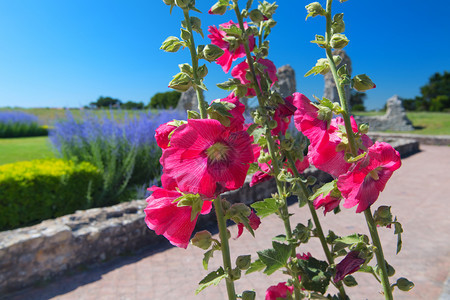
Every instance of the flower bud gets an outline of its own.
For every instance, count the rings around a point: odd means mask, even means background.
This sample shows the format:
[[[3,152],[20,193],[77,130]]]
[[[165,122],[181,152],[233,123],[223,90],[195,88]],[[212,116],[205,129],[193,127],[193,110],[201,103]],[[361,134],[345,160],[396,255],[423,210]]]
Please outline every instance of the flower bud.
[[[180,38],[181,36],[182,40],[187,41],[191,38],[191,33],[188,31],[184,29],[181,29],[181,31]]]
[[[315,2],[311,3],[306,6],[305,7],[308,13],[306,19],[309,17],[315,17],[319,15],[324,16],[326,15],[326,11],[325,11],[319,2]]]
[[[216,15],[224,15],[227,10],[228,5],[222,5],[220,0],[219,2],[215,3],[208,12],[209,14]]]
[[[376,86],[369,77],[365,74],[359,74],[361,75],[356,75],[352,80],[352,87],[358,91],[363,92],[370,89],[375,88]]]
[[[365,123],[363,123],[359,125],[358,129],[359,133],[363,134],[367,134],[369,130],[369,124]]]
[[[240,269],[236,267],[237,268],[232,269],[230,273],[230,276],[232,280],[237,280],[241,278],[241,271]]]
[[[177,52],[183,45],[183,44],[177,37],[171,36],[170,36],[163,42],[161,47],[159,48],[167,52]]]
[[[281,141],[281,149],[288,151],[290,151],[292,148],[294,144],[294,142],[292,138],[288,138],[290,139],[285,139]]]
[[[345,47],[348,43],[349,41],[346,37],[345,35],[338,33],[332,35],[330,42],[331,47],[335,49],[341,49]]]
[[[318,114],[318,119],[323,120],[331,120],[333,114],[331,109],[328,107],[320,105],[319,107]]]
[[[351,287],[356,286],[358,284],[354,277],[351,275],[347,275],[343,280],[343,282],[346,286]]]
[[[174,5],[174,2],[176,1],[172,0],[163,0],[163,2],[167,5]]]
[[[210,232],[206,230],[204,230],[196,233],[194,237],[192,238],[191,243],[195,246],[200,248],[204,250],[206,250],[211,246],[212,240],[212,236]]]
[[[183,9],[187,8],[190,4],[191,4],[192,0],[175,0],[175,4],[179,7]]]
[[[258,162],[262,164],[265,163],[266,163],[271,159],[270,155],[266,152],[261,152],[261,153],[258,159]]]
[[[395,269],[392,267],[394,266],[392,266],[386,262],[386,266],[387,272],[388,277],[391,277],[395,275]]]
[[[411,290],[414,286],[414,283],[405,278],[402,277],[397,280],[397,284],[396,282],[398,288],[403,291],[407,291]]]
[[[343,20],[343,13],[339,13],[339,14],[334,15],[332,23],[332,32],[335,33],[341,33],[345,31],[345,24]]]
[[[176,74],[172,80],[169,84],[169,88],[171,88],[181,92],[184,92],[188,90],[192,85],[192,81],[190,77],[184,73],[180,72],[181,73]]]
[[[196,50],[197,54],[197,58],[200,59],[201,59],[205,58],[203,52],[203,51],[205,47],[205,45],[198,45]]]
[[[261,11],[257,9],[253,9],[255,10],[250,11],[249,16],[253,23],[258,23],[264,20],[264,16],[261,12]]]
[[[205,64],[201,66],[198,69],[197,73],[200,78],[204,78],[208,73],[208,70]]]
[[[275,129],[278,125],[277,121],[275,120],[270,120],[268,124],[269,128],[271,129]]]
[[[247,290],[243,292],[241,298],[243,300],[255,300],[256,298],[256,293],[253,291],[249,291]]]
[[[217,46],[212,44],[207,44],[203,49],[203,55],[206,60],[210,62],[212,62],[224,54],[224,50],[223,50]]]
[[[238,256],[236,260],[236,265],[239,269],[244,270],[248,269],[250,267],[251,263],[251,255],[240,255],[242,256]]]

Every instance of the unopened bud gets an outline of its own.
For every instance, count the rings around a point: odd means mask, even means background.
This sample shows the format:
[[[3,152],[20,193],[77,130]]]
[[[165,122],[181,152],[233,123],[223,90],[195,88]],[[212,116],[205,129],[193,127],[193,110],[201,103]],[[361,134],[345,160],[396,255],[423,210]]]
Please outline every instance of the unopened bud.
[[[203,55],[206,60],[210,62],[212,62],[216,60],[218,58],[223,55],[224,51],[225,50],[223,50],[217,46],[212,44],[207,44],[203,49]]]
[[[174,5],[175,1],[173,0],[163,0],[163,2],[167,5]]]
[[[369,124],[365,123],[363,123],[359,125],[358,129],[359,133],[363,134],[367,134],[369,130]]]
[[[221,15],[225,14],[226,11],[228,6],[226,5],[221,4],[221,1],[219,1],[212,6],[208,12],[209,14],[216,15]]]
[[[333,17],[332,26],[332,32],[335,33],[341,33],[345,31],[345,24],[343,20],[343,13],[338,13]]]
[[[250,11],[249,16],[253,23],[258,23],[264,20],[264,15],[257,9],[253,9],[255,10]]]
[[[236,260],[236,265],[239,269],[244,270],[248,269],[250,267],[251,263],[251,255],[240,255],[242,256],[238,256]]]
[[[375,88],[376,86],[369,77],[365,74],[359,74],[361,75],[356,75],[352,80],[352,87],[358,91],[363,92],[367,90]]]
[[[192,85],[192,81],[190,77],[184,73],[181,73],[181,72],[174,76],[174,77],[170,83],[169,84],[169,88],[170,88],[183,92],[187,91]]]
[[[395,269],[391,265],[387,263],[387,262],[386,260],[386,265],[387,273],[388,277],[391,277],[395,275]]]
[[[262,164],[266,163],[271,159],[270,155],[266,152],[261,152],[261,153],[258,159],[258,162]]]
[[[207,69],[206,65],[203,65],[199,67],[197,73],[200,78],[201,78],[205,77],[208,73],[208,69]]]
[[[288,151],[290,151],[292,148],[294,144],[294,143],[293,139],[285,139],[281,141],[281,149]]]
[[[351,287],[356,286],[358,284],[354,277],[351,275],[347,275],[343,280],[343,282],[346,286]]]
[[[232,269],[230,273],[230,276],[232,280],[237,280],[241,278],[241,271],[240,269],[236,267],[237,268]]]
[[[414,286],[414,283],[403,277],[398,279],[396,285],[397,283],[398,288],[403,291],[407,291],[411,290]]]
[[[183,9],[187,8],[189,5],[190,3],[191,5],[192,0],[175,0],[175,4],[179,7]]]
[[[159,48],[167,52],[177,52],[183,45],[179,38],[172,36],[170,36],[163,42],[161,47]]]
[[[318,115],[318,119],[326,121],[327,120],[331,120],[333,114],[331,109],[329,107],[323,106],[319,106]]]
[[[203,59],[204,57],[203,51],[205,47],[205,45],[198,45],[196,50],[197,54],[197,58],[199,59]]]
[[[326,12],[319,2],[314,2],[312,3],[311,3],[306,6],[305,7],[308,13],[306,19],[309,17],[315,17],[319,15],[324,16],[326,15]]]
[[[331,47],[335,49],[341,49],[345,47],[349,42],[345,35],[338,33],[332,35],[330,42]]]
[[[277,121],[275,120],[270,120],[268,124],[269,128],[271,129],[275,129],[278,125]]]
[[[204,230],[196,233],[194,237],[192,238],[191,243],[195,246],[200,248],[204,250],[206,250],[211,246],[212,240],[212,236],[210,232],[206,230]]]
[[[243,300],[255,300],[256,298],[256,293],[253,291],[249,291],[247,290],[243,292],[241,298]]]

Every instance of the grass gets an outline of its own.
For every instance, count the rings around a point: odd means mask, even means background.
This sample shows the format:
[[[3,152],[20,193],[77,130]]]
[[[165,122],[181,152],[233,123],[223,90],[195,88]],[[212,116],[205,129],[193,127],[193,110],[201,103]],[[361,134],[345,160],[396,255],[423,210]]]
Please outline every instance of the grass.
[[[415,130],[411,132],[406,132],[408,133],[426,135],[450,135],[450,113],[438,112],[407,112],[407,116],[412,123],[415,128]],[[354,115],[369,116],[377,116],[384,115],[384,112],[355,112]]]
[[[56,157],[53,151],[49,140],[47,136],[44,137],[36,137],[14,138],[4,138],[0,139],[0,165],[21,161],[33,160],[34,159],[49,158]]]

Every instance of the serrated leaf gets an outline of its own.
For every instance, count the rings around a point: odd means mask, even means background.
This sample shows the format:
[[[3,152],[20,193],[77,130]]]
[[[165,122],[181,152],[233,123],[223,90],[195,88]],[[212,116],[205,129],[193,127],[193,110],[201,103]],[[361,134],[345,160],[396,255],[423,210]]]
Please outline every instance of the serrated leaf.
[[[258,259],[251,263],[251,264],[248,270],[247,268],[246,274],[250,274],[251,273],[260,271],[264,269],[266,265],[259,259]]]
[[[291,247],[292,246],[276,242],[272,242],[273,248],[271,249],[267,249],[262,251],[258,251],[257,253],[260,259],[266,266],[264,273],[270,275],[280,268],[284,267],[286,265],[287,261],[290,256],[291,252]]]
[[[267,198],[262,201],[256,202],[252,204],[251,203],[251,207],[255,209],[258,217],[263,218],[268,216],[274,213],[278,212],[278,207],[279,209],[277,202],[274,198]]]
[[[254,129],[252,134],[251,134],[254,138],[254,142],[258,144],[262,144],[260,142],[261,139],[265,139],[265,135],[264,137],[265,132],[265,128],[261,127]]]
[[[312,201],[314,200],[321,195],[325,196],[331,193],[332,190],[336,187],[336,183],[337,179],[336,180],[329,182],[321,186],[314,194],[309,197],[309,200]]]
[[[360,234],[354,233],[354,234],[343,237],[338,238],[333,241],[334,244],[338,243],[342,243],[348,245],[356,244],[361,242],[365,242],[366,236],[362,234]]]
[[[199,282],[199,286],[195,292],[196,295],[209,286],[213,285],[217,286],[217,285],[222,279],[226,277],[226,275],[222,267],[219,268],[219,269],[210,273]]]
[[[320,261],[312,257],[307,260],[299,260],[298,263],[299,267],[301,270],[301,282],[304,288],[308,290],[313,291],[319,292],[323,294],[325,293],[330,282],[331,274],[325,270],[327,270],[328,264],[324,261]]]
[[[216,249],[212,248],[214,249],[211,249],[204,253],[204,255],[202,263],[205,270],[209,269],[208,268],[209,261],[213,256],[213,254]]]

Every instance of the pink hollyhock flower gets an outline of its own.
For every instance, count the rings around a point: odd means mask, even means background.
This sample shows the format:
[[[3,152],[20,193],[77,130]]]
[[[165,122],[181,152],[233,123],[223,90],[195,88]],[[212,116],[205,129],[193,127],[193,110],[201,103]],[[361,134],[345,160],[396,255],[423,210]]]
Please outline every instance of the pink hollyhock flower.
[[[353,273],[359,270],[361,266],[361,265],[365,263],[365,259],[363,258],[359,258],[359,251],[350,251],[346,256],[341,262],[336,265],[336,272],[335,276],[333,280],[335,282],[337,282],[343,279],[348,275]]]
[[[166,149],[168,146],[170,141],[169,138],[170,133],[178,127],[172,125],[168,125],[168,123],[167,123],[160,125],[155,131],[155,138],[158,146],[162,149]]]
[[[286,299],[291,295],[293,294],[294,287],[292,286],[287,286],[285,281],[278,284],[278,285],[269,287],[266,292],[265,300],[275,300]]]
[[[208,36],[213,44],[224,50],[224,54],[216,60],[216,63],[222,66],[224,72],[228,73],[234,60],[246,56],[244,45],[240,44],[236,49],[225,39],[227,35],[225,31],[221,30],[214,26],[210,26],[208,29],[209,34]],[[232,26],[237,26],[239,29],[239,24],[234,23],[232,20],[228,22],[220,25],[221,28],[229,28]],[[248,40],[249,44],[250,51],[254,50],[255,43],[255,39],[253,35],[250,35]],[[249,27],[246,22],[244,22],[244,28],[245,30]]]
[[[256,215],[254,211],[252,209],[251,213],[248,218],[250,227],[254,230],[258,229],[261,222],[260,218]],[[238,234],[236,238],[235,239],[239,238],[242,235],[244,227],[244,224],[240,223],[236,226],[238,226]]]
[[[240,99],[233,94],[235,93],[231,93],[230,95],[225,98],[224,98],[219,101],[227,102],[231,103],[235,105],[235,108],[234,108],[229,111],[233,116],[230,120],[230,124],[229,129],[231,132],[240,131],[244,130],[244,127],[245,119],[243,115],[245,111],[245,105],[238,100]]]
[[[296,255],[297,258],[303,260],[307,260],[311,258],[312,256],[310,252],[305,253],[307,254],[303,253],[303,255],[297,254]]]
[[[244,131],[231,132],[217,120],[209,119],[190,119],[187,124],[182,125],[175,130],[171,138],[171,146],[164,151],[160,161],[163,167],[162,185],[169,190],[178,187],[182,192],[200,194],[206,197],[214,197],[225,191],[239,189],[243,184],[250,164],[255,160],[251,144],[252,140],[248,133]]]
[[[348,208],[358,205],[356,212],[358,213],[364,211],[376,201],[381,191],[383,191],[387,182],[395,170],[401,166],[400,154],[390,145],[383,142],[375,142],[368,150],[367,156],[359,161],[345,174],[338,177],[337,186],[345,200],[343,207]]]
[[[249,66],[247,61],[243,61],[236,66],[232,69],[231,74],[235,78],[236,78],[244,85],[249,86],[251,82],[246,76],[249,71]],[[269,78],[272,81],[271,88],[278,79],[276,75],[277,71],[276,67],[273,62],[267,59],[260,58],[257,62],[265,66],[264,72],[268,74]],[[252,97],[256,96],[256,91],[252,88],[248,88],[248,92],[247,92],[246,96]],[[261,78],[261,77],[257,73],[257,79],[259,87]]]
[[[192,208],[189,206],[178,207],[174,200],[182,196],[182,194],[176,191],[168,190],[154,186],[148,189],[154,193],[147,199],[148,205],[144,210],[146,215],[145,222],[150,229],[154,230],[156,234],[161,235],[161,234],[168,239],[170,243],[178,247],[186,248],[188,244],[196,223],[198,215],[196,216],[194,220],[191,220],[191,214]],[[205,201],[200,214],[207,214],[210,212],[212,205],[211,201]]]
[[[278,107],[275,111],[273,118],[277,123],[277,127],[271,130],[272,135],[279,135],[280,133],[283,135],[285,134],[289,126],[291,119],[291,118],[294,114],[297,108],[294,106],[293,101],[294,97],[293,96],[289,96],[284,99],[285,103],[284,104],[280,104]]]
[[[326,215],[326,213],[331,211],[338,207],[342,198],[332,196],[331,193],[330,193],[325,196],[322,194],[313,201],[313,205],[317,211],[320,207],[324,207],[324,215]]]

